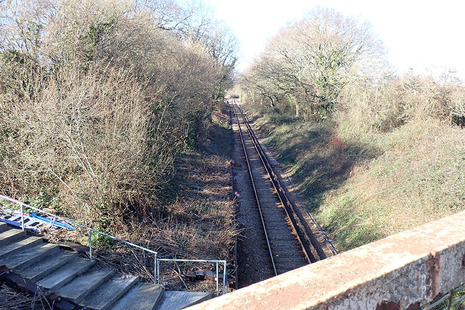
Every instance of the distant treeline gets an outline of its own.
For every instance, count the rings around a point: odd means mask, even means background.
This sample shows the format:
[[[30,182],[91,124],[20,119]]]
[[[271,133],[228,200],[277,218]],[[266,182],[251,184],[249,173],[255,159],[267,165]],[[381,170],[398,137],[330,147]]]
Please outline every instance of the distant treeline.
[[[375,37],[367,23],[347,17],[331,9],[316,9],[299,21],[287,26],[270,41],[265,51],[242,76],[240,85],[246,101],[253,104],[268,108],[269,112],[301,117],[307,120],[321,121],[335,115],[354,120],[353,127],[365,130],[386,131],[401,125],[413,119],[432,117],[464,126],[465,112],[465,92],[462,84],[452,72],[446,72],[439,77],[434,78],[430,75],[419,75],[412,72],[401,76],[396,75],[386,60],[382,43]]]

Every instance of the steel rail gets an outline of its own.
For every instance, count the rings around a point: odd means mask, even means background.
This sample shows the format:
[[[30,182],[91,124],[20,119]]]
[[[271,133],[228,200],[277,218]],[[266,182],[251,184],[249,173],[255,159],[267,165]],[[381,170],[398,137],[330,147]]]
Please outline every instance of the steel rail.
[[[235,114],[239,130],[239,133],[242,146],[249,174],[256,202],[258,208],[261,221],[264,232],[267,245],[273,269],[275,275],[278,275],[277,269],[275,263],[271,246],[265,221],[263,214],[261,205],[258,193],[250,164],[250,161],[245,143],[238,114],[236,113],[237,105],[233,103],[234,110],[234,114]]]
[[[283,206],[287,217],[292,225],[290,225],[295,234],[296,238],[304,254],[306,260],[309,264],[320,259],[312,254],[311,247],[314,247],[311,243],[311,239],[301,227],[301,220],[298,216],[291,201],[288,197],[282,185],[272,167],[269,159],[260,144],[253,130],[250,125],[247,117],[240,106],[236,105],[241,114],[245,124],[246,124],[248,131],[258,155],[266,171],[277,194],[278,199]]]
[[[264,151],[256,136],[254,131],[249,122],[247,115],[243,111],[239,105],[239,107],[246,121],[247,126],[252,136],[254,143],[258,149],[263,159],[264,164],[266,167],[272,183],[282,204],[285,208],[287,213],[294,215],[291,220],[295,217],[295,221],[293,221],[294,226],[301,227],[305,227],[302,223],[306,221],[295,210],[295,204],[288,196],[286,188],[281,182],[278,176],[275,172],[266,153]],[[305,251],[308,253],[308,256],[312,262],[314,262],[326,257],[320,257],[317,248],[313,243],[312,238],[310,238],[304,228],[301,230],[297,230],[296,233],[299,233],[299,238],[309,241],[301,243],[301,245],[306,247]],[[337,255],[337,251],[331,241],[326,234],[326,233],[316,221],[310,212],[305,212],[318,230],[326,245],[333,255]],[[311,247],[315,249],[315,256],[311,250]]]

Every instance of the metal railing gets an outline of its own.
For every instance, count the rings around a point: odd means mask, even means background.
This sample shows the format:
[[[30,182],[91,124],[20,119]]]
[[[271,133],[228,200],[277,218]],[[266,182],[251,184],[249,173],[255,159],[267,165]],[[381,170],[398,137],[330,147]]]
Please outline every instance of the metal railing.
[[[92,262],[93,258],[92,234],[95,233],[112,239],[146,252],[150,253],[154,255],[154,266],[155,266],[157,265],[157,252],[133,243],[119,238],[83,225],[75,222],[75,221],[59,216],[29,205],[15,199],[2,195],[0,195],[0,198],[20,206],[21,218],[21,229],[24,230],[25,228],[24,222],[25,218],[24,208],[32,209],[33,210],[45,214],[51,218],[51,224],[54,221],[62,221],[76,228],[80,228],[88,231],[89,239],[89,257]],[[156,271],[154,267],[154,271],[153,275],[155,280],[156,275]]]
[[[421,310],[443,310],[460,309],[464,309],[465,297],[465,284],[462,285],[445,294],[438,299],[422,307]]]
[[[219,264],[223,264],[223,271],[222,288],[222,292],[223,296],[225,294],[226,278],[227,263],[226,260],[210,260],[188,259],[164,259],[158,258],[156,262],[157,262],[157,264],[155,268],[156,271],[156,275],[155,282],[158,283],[160,282],[159,271],[160,273],[160,262],[174,262],[207,263],[214,263],[216,268],[215,278],[216,284],[216,291],[217,297],[219,294]]]
[[[88,231],[89,241],[89,256],[90,260],[93,260],[93,247],[92,238],[93,234],[98,234],[120,242],[148,253],[153,254],[154,258],[154,268],[153,272],[154,282],[159,285],[160,282],[160,270],[159,266],[161,261],[184,262],[209,263],[216,263],[216,291],[218,296],[219,290],[219,278],[218,276],[219,264],[224,264],[223,277],[223,294],[225,294],[226,268],[226,260],[211,260],[189,259],[160,259],[157,252],[133,243],[108,234],[89,227],[78,223],[70,219],[56,215],[51,213],[29,205],[7,196],[0,195],[0,199],[5,200],[20,206],[21,220],[21,229],[25,231],[25,217],[27,217],[24,212],[26,208],[39,212],[50,217],[50,224],[56,221],[61,221],[75,228],[80,228]]]

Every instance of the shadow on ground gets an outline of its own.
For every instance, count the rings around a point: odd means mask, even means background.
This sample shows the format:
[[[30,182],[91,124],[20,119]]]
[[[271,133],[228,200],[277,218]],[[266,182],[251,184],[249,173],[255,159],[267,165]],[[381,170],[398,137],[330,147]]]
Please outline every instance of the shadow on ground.
[[[267,136],[264,141],[274,154],[276,159],[290,171],[297,190],[309,204],[310,211],[318,211],[325,193],[338,188],[349,178],[352,170],[356,164],[376,158],[381,152],[365,144],[344,142],[335,132],[334,125],[330,121],[323,123],[314,123],[304,122],[300,119],[292,120],[287,117],[283,120],[275,119],[279,117],[274,115],[273,124],[265,123],[257,119],[256,127]]]

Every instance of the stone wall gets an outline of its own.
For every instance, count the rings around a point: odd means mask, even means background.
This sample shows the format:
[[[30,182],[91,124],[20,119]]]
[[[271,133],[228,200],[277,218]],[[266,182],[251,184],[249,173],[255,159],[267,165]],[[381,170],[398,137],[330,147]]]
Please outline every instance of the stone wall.
[[[421,305],[431,301],[440,294],[445,293],[465,282],[465,211],[391,236],[313,264],[289,272],[197,305],[189,309],[367,309],[418,309]]]

